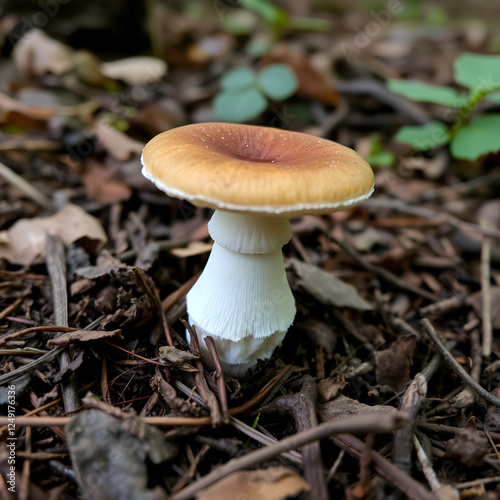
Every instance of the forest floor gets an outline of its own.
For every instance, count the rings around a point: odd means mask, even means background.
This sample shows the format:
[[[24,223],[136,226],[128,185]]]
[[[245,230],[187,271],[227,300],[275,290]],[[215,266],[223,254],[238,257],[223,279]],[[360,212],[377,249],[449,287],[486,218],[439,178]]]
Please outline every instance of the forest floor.
[[[394,138],[401,126],[453,120],[448,108],[398,97],[385,86],[393,78],[453,86],[453,62],[462,52],[499,53],[498,7],[486,1],[455,6],[453,2],[366,2],[366,6],[289,0],[280,3],[290,17],[315,17],[329,22],[326,32],[284,28],[267,56],[248,54],[269,41],[270,26],[235,2],[131,2],[129,10],[95,1],[42,3],[18,2],[0,18],[0,361],[0,497],[26,499],[176,499],[387,498],[498,498],[500,487],[500,155],[489,154],[472,161],[456,160],[445,145],[417,154]],[[140,155],[145,144],[159,132],[191,123],[219,120],[211,104],[225,70],[237,67],[259,68],[274,61],[290,65],[298,79],[297,93],[283,102],[270,101],[265,111],[248,123],[308,133],[349,146],[373,163],[376,193],[360,206],[323,216],[308,215],[292,220],[293,238],[283,249],[287,274],[297,305],[297,314],[281,348],[249,375],[238,380],[207,369],[185,339],[186,295],[205,266],[212,245],[206,226],[212,212],[166,196],[141,175]],[[112,71],[102,62],[150,53],[169,65],[140,59]],[[339,281],[350,285],[339,297]],[[148,20],[153,34],[144,31]]]

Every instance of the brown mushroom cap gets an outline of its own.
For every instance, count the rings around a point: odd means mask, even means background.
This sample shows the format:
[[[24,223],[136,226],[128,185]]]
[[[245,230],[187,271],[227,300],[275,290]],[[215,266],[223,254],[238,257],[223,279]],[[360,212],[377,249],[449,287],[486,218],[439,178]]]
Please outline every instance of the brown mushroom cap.
[[[290,217],[308,213],[328,213],[352,206],[368,198],[373,190],[374,178],[372,170],[368,163],[354,151],[337,143],[306,134],[265,127],[225,123],[202,123],[172,129],[156,136],[145,146],[142,157],[143,174],[169,195],[187,200],[196,205],[226,210],[259,214],[282,214]]]

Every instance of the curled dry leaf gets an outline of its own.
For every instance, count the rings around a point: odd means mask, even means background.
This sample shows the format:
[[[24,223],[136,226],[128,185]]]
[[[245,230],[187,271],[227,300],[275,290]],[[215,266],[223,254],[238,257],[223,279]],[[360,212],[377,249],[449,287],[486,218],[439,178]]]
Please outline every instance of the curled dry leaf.
[[[56,338],[48,340],[46,345],[52,346],[72,343],[79,342],[84,342],[98,340],[103,338],[116,337],[123,340],[123,336],[121,334],[121,330],[117,329],[112,331],[94,331],[78,330],[71,332],[64,333]]]
[[[121,80],[128,84],[133,86],[150,85],[159,81],[167,73],[167,66],[166,62],[158,58],[147,56],[136,56],[108,62],[101,63],[101,72],[109,78]]]
[[[45,258],[45,242],[47,234],[60,236],[65,245],[77,242],[93,254],[102,247],[107,239],[106,235],[98,219],[88,214],[79,207],[68,203],[63,209],[51,216],[28,219],[20,219],[10,229],[0,232],[0,258],[4,258],[11,263],[27,266],[44,262]]]
[[[323,422],[352,417],[354,415],[373,413],[378,413],[382,414],[394,412],[396,409],[392,407],[383,405],[368,405],[342,395],[339,395],[338,397],[324,404],[318,404],[317,407],[319,419]]]
[[[195,355],[188,351],[181,350],[173,346],[163,346],[159,348],[160,359],[161,358],[173,364],[181,364],[188,361],[199,359],[199,357]]]
[[[301,477],[291,470],[284,467],[272,467],[264,470],[246,471],[236,472],[217,482],[213,485],[197,494],[196,500],[233,500],[236,498],[243,498],[246,500],[279,500],[284,499],[290,496],[295,496],[302,492],[309,491],[310,487],[308,483]]]
[[[287,269],[292,289],[301,289],[311,295],[323,304],[339,307],[347,307],[359,310],[371,310],[372,308],[365,300],[360,297],[356,289],[352,286],[335,277],[334,275],[315,266],[304,263],[292,258],[287,261]]]
[[[111,126],[110,124],[100,119],[96,119],[93,124],[92,130],[100,144],[116,159],[122,161],[128,160],[131,155],[141,156],[145,144],[130,137]]]
[[[459,430],[452,439],[448,440],[445,446],[445,455],[448,457],[457,459],[468,467],[481,465],[482,459],[489,451],[489,445],[487,439],[479,435],[476,430],[467,427]]]
[[[405,335],[397,338],[397,340],[390,345],[388,349],[374,352],[376,367],[377,384],[381,385],[387,385],[397,392],[401,391],[410,379],[410,367],[417,340],[416,336],[412,335]]]
[[[49,72],[59,75],[64,73],[72,69],[73,65],[71,48],[52,38],[43,31],[39,29],[32,29],[19,40],[14,49],[13,54],[14,62],[22,74],[27,77],[34,75],[38,77],[42,76]]]
[[[348,382],[335,378],[328,378],[319,381],[318,386],[318,401],[321,403],[325,403],[335,398],[342,389],[344,389]]]

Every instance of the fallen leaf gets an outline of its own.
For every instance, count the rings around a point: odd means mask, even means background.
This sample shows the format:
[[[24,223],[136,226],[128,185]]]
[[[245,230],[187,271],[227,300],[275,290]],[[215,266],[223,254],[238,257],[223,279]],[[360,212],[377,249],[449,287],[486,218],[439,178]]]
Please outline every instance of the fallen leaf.
[[[292,288],[298,288],[310,294],[321,303],[338,307],[347,307],[359,310],[371,310],[372,308],[365,300],[360,297],[356,289],[352,286],[335,277],[334,275],[315,266],[304,263],[292,258],[288,260],[287,267],[289,278]]]
[[[59,75],[64,73],[72,69],[73,65],[71,48],[52,38],[40,29],[32,29],[21,38],[17,43],[13,51],[13,58],[16,65],[20,71],[26,77],[33,75],[39,77],[44,75],[49,72]]]
[[[181,350],[173,346],[160,346],[159,351],[160,358],[161,358],[171,363],[176,364],[181,364],[188,361],[199,359],[199,357],[195,355],[188,351]]]
[[[178,258],[182,258],[200,255],[210,252],[213,246],[213,242],[191,241],[186,247],[182,247],[171,249],[170,252],[173,255]]]
[[[132,86],[141,86],[150,85],[159,81],[167,73],[167,66],[166,62],[156,57],[144,56],[136,56],[113,61],[105,62],[101,64],[101,71],[106,77],[114,79],[119,79]]]
[[[281,63],[290,66],[298,80],[298,88],[296,94],[300,97],[320,101],[331,106],[336,106],[340,99],[340,95],[333,87],[333,86],[321,72],[314,68],[306,56],[302,54],[292,54],[284,46],[279,46],[269,55],[263,58],[262,65],[265,66],[270,64]]]
[[[45,377],[50,380],[53,384],[61,383],[60,382],[65,379],[69,376],[79,368],[83,362],[84,351],[81,349],[77,356],[60,371],[51,376]]]
[[[490,404],[486,412],[484,420],[484,426],[491,432],[500,432],[500,408]],[[500,387],[497,387],[491,391],[491,394],[496,397],[500,397]]]
[[[386,385],[399,392],[403,389],[405,385],[410,379],[410,366],[412,362],[413,353],[416,345],[417,339],[415,335],[404,335],[399,337],[390,345],[388,349],[374,352],[376,367],[376,372],[377,384],[382,386]]]
[[[448,457],[457,459],[468,467],[478,466],[482,464],[482,459],[489,451],[489,445],[487,439],[479,435],[476,430],[467,427],[457,431],[454,437],[446,442],[445,449],[445,455]]]
[[[294,327],[304,333],[315,345],[323,347],[328,355],[331,356],[334,354],[338,338],[338,334],[333,326],[329,325],[324,322],[314,318],[310,318],[303,321],[294,323]]]
[[[318,381],[318,401],[321,403],[325,403],[335,398],[342,389],[344,389],[348,382],[335,378],[328,378]]]
[[[500,329],[500,286],[492,286],[490,289],[491,319],[492,323],[492,327],[495,329]],[[474,310],[478,316],[478,317],[482,318],[483,314],[483,300],[482,291],[480,290],[471,295],[467,298],[467,302]]]
[[[103,338],[116,337],[123,340],[123,336],[121,334],[121,330],[105,331],[96,331],[76,330],[76,331],[64,333],[56,338],[48,340],[47,345],[51,346],[74,343],[79,342],[84,342],[98,340]]]
[[[130,137],[116,129],[104,120],[95,119],[92,126],[92,131],[101,145],[117,160],[126,161],[132,155],[140,156],[145,145],[145,144]]]
[[[107,239],[106,235],[98,219],[88,214],[78,206],[68,203],[63,209],[51,216],[28,219],[20,219],[8,230],[0,232],[0,258],[4,258],[11,263],[26,266],[45,262],[45,242],[47,234],[60,236],[65,245],[77,242],[93,254],[102,247]]]
[[[153,463],[157,464],[174,458],[179,450],[174,442],[166,440],[160,430],[143,423],[137,429],[137,422],[133,422],[134,425],[127,425],[127,421],[108,415],[101,410],[91,409],[74,415],[65,429],[69,451],[78,482],[84,496],[88,498],[103,499],[119,498],[123,499],[166,500],[168,497],[164,490],[158,486],[153,489],[148,488],[149,477],[146,459],[150,459]]]
[[[117,174],[94,161],[87,163],[87,168],[83,178],[85,185],[88,198],[94,201],[105,203],[114,203],[130,199],[132,192],[131,188],[115,175]]]
[[[233,500],[236,498],[243,498],[246,500],[279,500],[284,499],[290,496],[295,496],[302,492],[310,490],[310,487],[304,479],[291,470],[284,467],[269,467],[271,468],[252,471],[242,471],[233,473],[200,492],[196,496],[196,500]]]
[[[354,415],[376,413],[384,414],[396,411],[394,407],[383,405],[368,405],[342,395],[339,395],[338,397],[324,404],[318,404],[317,409],[319,418],[322,422],[348,418]]]

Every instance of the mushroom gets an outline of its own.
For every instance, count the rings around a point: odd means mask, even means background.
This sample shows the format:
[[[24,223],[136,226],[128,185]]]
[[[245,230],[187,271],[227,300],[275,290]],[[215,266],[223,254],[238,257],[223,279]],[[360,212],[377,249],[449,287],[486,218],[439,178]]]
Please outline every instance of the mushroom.
[[[281,343],[296,314],[295,302],[286,277],[281,247],[290,240],[292,233],[289,219],[305,214],[324,214],[351,207],[368,198],[373,191],[374,175],[368,163],[352,150],[336,143],[306,134],[265,127],[225,123],[202,123],[172,129],[153,138],[145,147],[142,156],[142,174],[171,196],[187,200],[194,205],[216,209],[208,226],[214,245],[203,272],[187,296],[188,319],[200,339],[210,335],[214,340],[225,374],[241,377],[261,359],[267,359]],[[199,343],[208,365],[212,366],[205,343]]]

